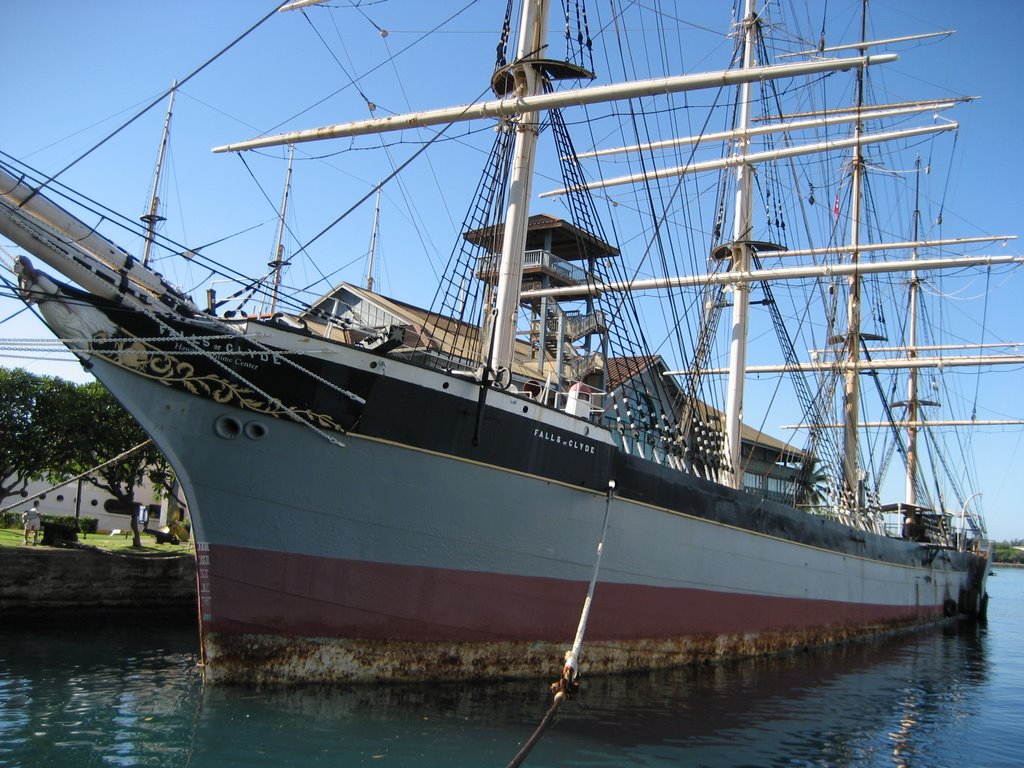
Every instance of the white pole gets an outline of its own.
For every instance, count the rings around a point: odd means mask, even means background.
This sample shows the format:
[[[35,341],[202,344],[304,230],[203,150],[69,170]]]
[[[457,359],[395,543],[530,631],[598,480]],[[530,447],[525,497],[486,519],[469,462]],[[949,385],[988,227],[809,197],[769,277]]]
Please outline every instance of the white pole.
[[[378,187],[376,196],[368,258],[366,284],[366,289],[372,291],[374,287],[373,272],[375,254],[379,219],[381,191]]]
[[[794,146],[751,154],[744,156],[737,155],[680,166],[653,170],[643,173],[605,179],[570,188],[563,188],[540,193],[539,198],[553,197],[571,191],[602,189],[622,185],[711,171],[715,171],[743,164],[751,165],[848,148],[883,142],[958,129],[956,121],[946,123],[875,134],[861,135],[814,144]]]
[[[787,133],[808,129],[853,122],[859,118],[854,114],[838,114],[803,120],[781,123],[769,123],[757,126],[750,126],[744,131],[737,129],[668,139],[654,142],[596,150],[576,154],[577,159],[608,156],[633,152],[647,151],[735,139],[740,137],[741,132],[747,136],[753,136],[777,133]],[[924,102],[915,106],[905,106],[897,108],[872,110],[861,115],[862,120],[882,119],[902,115],[916,114],[926,111],[936,112],[952,108],[957,104],[954,100]]]
[[[918,502],[916,484],[918,457],[918,429],[914,424],[918,418],[918,368],[910,368],[907,388],[907,437],[908,441],[906,463],[905,496],[907,503],[916,506]],[[909,291],[909,313],[908,358],[917,359],[917,325],[919,290],[919,281],[918,274],[916,270],[910,272]],[[916,172],[915,183],[915,205],[913,227],[913,238],[917,240],[919,217],[920,158],[918,155],[915,165]],[[917,251],[915,248],[910,255],[912,260],[917,260]]]
[[[974,498],[982,495],[982,493],[978,492],[968,497],[963,506],[961,512],[961,533],[959,545],[960,550],[965,548],[966,534],[966,512],[968,505]]]
[[[232,152],[302,142],[371,134],[485,118],[502,118],[533,111],[591,104],[654,95],[659,95],[718,87],[728,87],[742,83],[769,80],[832,71],[845,71],[859,66],[889,63],[899,59],[895,54],[881,54],[873,56],[826,60],[755,68],[749,71],[733,70],[658,78],[604,86],[568,90],[532,96],[516,96],[494,101],[340,124],[270,136],[215,147],[212,152]]]
[[[742,484],[742,420],[749,312],[749,283],[736,283],[733,287],[731,336],[729,350],[729,373],[727,393],[725,430],[728,461],[727,475],[733,488],[740,488]],[[751,90],[749,82],[739,86],[739,110],[738,129],[741,134],[733,156],[739,161],[735,171],[736,184],[731,271],[749,272],[751,259],[749,242],[752,238],[752,204],[751,200],[753,167],[745,161],[750,142],[745,132],[751,121]],[[753,12],[753,0],[746,0],[743,23],[744,45],[743,69],[754,67],[754,43],[756,19]]]
[[[979,356],[931,356],[908,358],[895,358],[859,360],[855,363],[843,360],[795,364],[776,364],[748,366],[746,372],[753,375],[786,373],[791,372],[817,372],[834,371],[838,372],[861,371],[964,367],[976,367],[996,365],[1024,365],[1024,355],[993,355]],[[712,375],[721,375],[729,372],[726,368],[701,369],[701,374]],[[666,371],[664,375],[691,375],[693,371],[683,370]]]
[[[275,312],[284,261],[283,256],[283,240],[285,227],[287,206],[290,190],[295,146],[290,144],[288,164],[279,216],[279,222],[275,250],[275,260],[271,263],[274,273],[269,309],[271,315]]]
[[[914,261],[908,260],[885,262],[865,262],[858,264],[832,264],[752,270],[741,272],[710,273],[614,282],[523,291],[522,297],[526,298],[578,296],[618,291],[637,291],[672,288],[699,287],[710,285],[726,285],[745,282],[824,278],[850,275],[856,272],[863,275],[872,274],[986,266],[1024,263],[1024,257],[1011,255],[1001,256],[990,256],[972,257],[947,257]]]
[[[522,281],[523,263],[537,141],[539,114],[531,110],[519,114],[513,124],[516,131],[513,161],[503,235],[502,252],[496,289],[494,322],[491,332],[494,336],[488,363],[492,371],[502,367],[511,367]],[[530,59],[538,58],[546,43],[547,19],[547,0],[534,0],[524,5],[517,51],[518,66],[513,67],[516,95],[524,98],[541,94],[543,81],[536,69],[530,63]]]
[[[157,223],[162,219],[159,214],[159,186],[165,154],[168,142],[174,99],[178,82],[174,80],[170,93],[157,160],[149,208],[146,214],[141,217],[147,228],[142,263],[146,267],[149,262]]]
[[[843,466],[844,500],[855,511],[859,511],[861,506],[857,427],[859,420],[860,394],[860,375],[855,366],[860,358],[861,328],[861,273],[855,270],[848,275],[848,286],[846,344],[847,359],[852,367],[847,371],[844,379],[843,408],[845,428],[843,434]],[[854,122],[850,224],[850,266],[859,267],[859,253],[864,162],[861,143],[863,130],[862,122]],[[858,69],[857,74],[856,107],[858,114],[864,105],[864,69]],[[865,40],[866,20],[866,1],[862,7],[861,30],[861,40]]]

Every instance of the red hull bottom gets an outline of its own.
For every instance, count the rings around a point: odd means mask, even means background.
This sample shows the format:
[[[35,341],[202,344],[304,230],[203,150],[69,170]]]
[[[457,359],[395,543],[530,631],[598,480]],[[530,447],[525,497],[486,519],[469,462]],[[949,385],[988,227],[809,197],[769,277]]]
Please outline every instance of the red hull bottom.
[[[588,584],[547,578],[436,569],[314,557],[220,546],[200,572],[204,643],[208,675],[211,679],[262,681],[343,681],[461,679],[558,675],[564,651],[572,644]],[[778,652],[836,643],[942,619],[943,606],[895,606],[598,582],[583,648],[583,668],[590,673],[619,672]]]

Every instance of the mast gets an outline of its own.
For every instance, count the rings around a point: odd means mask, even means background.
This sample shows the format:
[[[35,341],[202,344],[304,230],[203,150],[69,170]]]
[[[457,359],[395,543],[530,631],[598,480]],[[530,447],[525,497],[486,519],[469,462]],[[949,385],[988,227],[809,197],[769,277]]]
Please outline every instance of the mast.
[[[283,243],[287,206],[290,191],[295,145],[291,144],[289,148],[289,157],[279,217],[274,260],[268,264],[273,270],[274,275],[270,299],[269,311],[270,315],[275,312],[282,270],[288,263],[284,258],[284,252]]]
[[[917,438],[918,428],[915,423],[918,418],[918,369],[914,367],[909,370],[907,402],[907,434],[906,481],[905,492],[907,505],[917,505],[916,479],[917,469]],[[917,358],[917,320],[919,285],[917,270],[910,272],[909,289],[909,315],[908,358]],[[913,240],[918,240],[919,215],[920,157],[918,156],[915,163],[915,209],[913,213]],[[917,260],[917,248],[911,251],[911,260]]]
[[[366,285],[367,290],[373,291],[373,269],[378,228],[380,205],[381,189],[377,189],[375,204],[368,258]]]
[[[140,217],[147,227],[142,262],[143,266],[148,266],[157,224],[165,219],[158,214],[159,204],[159,185],[169,134],[173,105],[178,81],[173,81],[169,96],[168,105],[159,148],[149,206],[147,213]]]
[[[743,396],[744,392],[749,311],[749,283],[738,283],[733,286],[732,317],[725,431],[729,484],[735,488],[741,487],[743,474],[741,449]],[[753,167],[749,162],[741,162],[736,168],[736,188],[731,271],[746,272],[750,270],[750,244],[752,229],[752,189]],[[751,122],[750,108],[751,94],[750,84],[745,82],[739,86],[739,110],[737,150],[736,155],[742,158],[748,154],[750,139],[746,132]],[[744,40],[743,69],[754,67],[754,40],[756,20],[753,8],[754,0],[746,0],[743,23]]]
[[[847,310],[847,328],[846,343],[847,359],[851,366],[844,378],[843,411],[844,415],[843,452],[843,500],[854,510],[860,509],[857,430],[859,419],[859,372],[856,365],[859,359],[861,326],[860,276],[855,271],[848,276],[849,292]],[[855,268],[859,262],[859,249],[863,163],[862,149],[859,142],[862,132],[862,121],[858,119],[854,124],[854,137],[855,141],[852,166],[850,262]],[[857,69],[855,110],[859,114],[863,108],[864,90],[864,68]],[[866,40],[866,4],[862,13],[861,41]]]
[[[525,244],[539,124],[539,112],[523,112],[511,123],[516,131],[513,160],[504,227],[501,259],[494,303],[495,314],[491,331],[489,368],[511,367],[516,331],[517,314],[520,298]],[[515,97],[539,96],[543,89],[543,80],[537,69],[529,63],[529,59],[539,59],[546,46],[548,0],[528,0],[523,8],[516,58],[512,71]]]

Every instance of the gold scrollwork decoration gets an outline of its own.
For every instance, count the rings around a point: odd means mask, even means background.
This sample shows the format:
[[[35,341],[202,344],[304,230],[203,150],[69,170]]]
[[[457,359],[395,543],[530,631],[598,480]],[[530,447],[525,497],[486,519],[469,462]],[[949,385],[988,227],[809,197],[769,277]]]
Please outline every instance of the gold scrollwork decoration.
[[[92,351],[117,366],[166,385],[180,387],[197,396],[205,396],[221,404],[229,404],[274,417],[291,416],[314,423],[318,427],[344,432],[344,428],[326,414],[306,409],[289,408],[276,399],[268,400],[247,386],[234,383],[219,375],[211,373],[199,376],[194,365],[135,337],[123,329],[119,329],[118,338],[110,338],[105,333],[93,336]]]

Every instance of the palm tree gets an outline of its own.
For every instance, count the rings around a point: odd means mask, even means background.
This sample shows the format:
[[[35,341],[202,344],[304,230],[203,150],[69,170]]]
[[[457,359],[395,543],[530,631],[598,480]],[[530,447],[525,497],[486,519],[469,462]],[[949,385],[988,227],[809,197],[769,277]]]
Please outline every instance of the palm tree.
[[[831,479],[828,471],[824,468],[816,457],[808,457],[804,462],[796,483],[796,493],[795,506],[814,512],[820,512],[827,504],[830,494]]]

